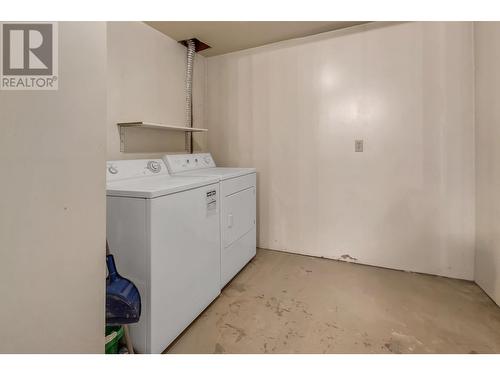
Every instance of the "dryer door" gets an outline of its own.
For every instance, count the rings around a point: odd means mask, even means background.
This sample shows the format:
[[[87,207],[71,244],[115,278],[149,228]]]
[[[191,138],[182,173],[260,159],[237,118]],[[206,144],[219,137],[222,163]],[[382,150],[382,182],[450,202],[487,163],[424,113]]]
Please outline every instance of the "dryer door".
[[[255,205],[256,201],[255,196],[256,191],[255,187],[251,187],[242,191],[235,193],[224,198],[221,227],[222,225],[223,248],[229,247],[229,246],[255,227],[256,213],[256,209]]]
[[[221,288],[227,284],[256,254],[256,188],[253,186],[226,196],[222,197],[221,226],[222,241],[221,252]]]

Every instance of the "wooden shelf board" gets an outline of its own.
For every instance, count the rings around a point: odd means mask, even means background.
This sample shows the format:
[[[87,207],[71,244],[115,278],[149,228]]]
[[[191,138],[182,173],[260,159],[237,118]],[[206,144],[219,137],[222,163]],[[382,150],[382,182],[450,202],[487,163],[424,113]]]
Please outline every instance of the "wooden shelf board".
[[[147,128],[158,129],[177,131],[190,132],[207,132],[209,129],[199,128],[191,128],[180,126],[176,126],[163,124],[146,122],[139,121],[137,122],[124,122],[116,124],[121,127]]]

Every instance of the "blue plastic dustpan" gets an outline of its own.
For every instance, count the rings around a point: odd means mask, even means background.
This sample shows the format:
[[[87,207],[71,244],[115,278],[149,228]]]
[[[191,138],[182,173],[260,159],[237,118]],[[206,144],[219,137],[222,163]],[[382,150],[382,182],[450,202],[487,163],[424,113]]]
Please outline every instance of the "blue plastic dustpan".
[[[109,254],[106,258],[108,272],[108,276],[106,280],[106,325],[118,325],[134,323],[139,321],[141,310],[141,298],[137,287],[129,280],[120,276],[117,271],[113,256]]]

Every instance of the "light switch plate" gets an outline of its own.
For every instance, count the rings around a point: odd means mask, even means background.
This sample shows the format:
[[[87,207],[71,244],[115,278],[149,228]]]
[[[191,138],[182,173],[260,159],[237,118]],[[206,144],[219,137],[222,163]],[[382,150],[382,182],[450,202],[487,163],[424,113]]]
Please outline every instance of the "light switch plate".
[[[355,140],[355,152],[363,152],[363,140]]]

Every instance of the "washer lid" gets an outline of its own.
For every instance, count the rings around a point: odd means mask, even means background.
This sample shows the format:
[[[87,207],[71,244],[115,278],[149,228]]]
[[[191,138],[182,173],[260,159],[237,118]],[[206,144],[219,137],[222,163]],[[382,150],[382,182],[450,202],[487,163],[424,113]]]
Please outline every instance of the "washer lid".
[[[111,161],[107,162],[107,196],[113,196],[147,198],[153,198],[212,184],[218,182],[218,179],[213,177],[174,177],[169,175],[165,166],[161,159],[143,159],[139,160],[129,160]]]
[[[107,184],[107,196],[135,197],[144,198],[153,198],[179,192],[204,186],[211,184],[217,183],[219,179],[206,177],[182,177],[160,176],[156,176],[154,177],[150,177],[124,180],[113,182]]]

